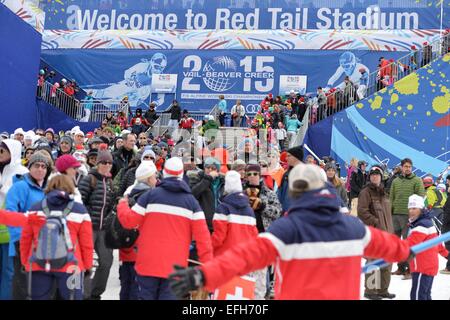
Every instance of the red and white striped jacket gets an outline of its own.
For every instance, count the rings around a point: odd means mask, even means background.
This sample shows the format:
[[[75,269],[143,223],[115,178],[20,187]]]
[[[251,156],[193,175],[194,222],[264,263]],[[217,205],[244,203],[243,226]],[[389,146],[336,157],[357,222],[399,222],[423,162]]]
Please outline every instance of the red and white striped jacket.
[[[411,272],[422,273],[431,276],[436,276],[438,272],[439,266],[438,254],[440,254],[444,257],[448,258],[448,252],[442,243],[419,254],[410,262],[410,268]],[[410,228],[408,232],[408,237],[406,240],[410,246],[413,246],[439,236],[428,212],[420,215],[416,220],[410,223]]]
[[[211,237],[206,224],[205,216],[198,203],[191,193],[189,188],[185,182],[174,178],[163,179],[156,188],[139,197],[138,201],[130,210],[127,201],[121,201],[117,208],[119,219],[124,228],[139,228],[139,236],[137,242],[137,252],[135,268],[137,273],[142,276],[148,276],[166,278],[172,273],[174,263],[185,267],[188,265],[189,249],[192,239],[196,241],[198,254],[201,262],[205,262],[212,259]]]
[[[407,260],[410,252],[408,243],[391,234],[369,227],[365,227],[360,220],[354,217],[341,214],[339,210],[340,203],[335,193],[326,189],[306,193],[299,199],[293,201],[288,215],[273,222],[267,232],[261,234],[253,241],[238,245],[200,267],[205,277],[205,289],[212,290],[227,282],[237,275],[241,276],[275,263],[275,299],[360,299],[361,260],[363,256],[371,258],[382,258],[390,262]]]
[[[217,256],[236,245],[247,241],[256,238],[258,231],[256,227],[256,219],[254,213],[249,204],[248,197],[242,193],[233,193],[224,197],[221,204],[218,206],[217,211],[214,215],[213,222],[214,231],[212,235],[212,244],[214,251],[214,255]]]

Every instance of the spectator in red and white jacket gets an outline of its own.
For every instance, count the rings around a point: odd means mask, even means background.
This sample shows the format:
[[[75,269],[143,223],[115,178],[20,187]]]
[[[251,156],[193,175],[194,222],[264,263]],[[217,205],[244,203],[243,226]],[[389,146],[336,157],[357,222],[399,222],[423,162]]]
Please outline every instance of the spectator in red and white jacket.
[[[179,128],[188,130],[190,133],[195,122],[195,120],[191,117],[190,116],[188,110],[184,110],[183,112],[183,116],[180,121],[179,126]]]
[[[448,259],[448,252],[442,243],[437,246],[418,254],[410,263],[410,268],[413,282],[410,296],[411,300],[431,300],[431,292],[434,276],[437,276],[439,265],[438,254]],[[438,236],[437,231],[432,221],[432,217],[429,212],[424,212],[424,198],[414,194],[408,198],[409,224],[409,234],[406,240],[410,246],[413,246],[434,238]]]
[[[389,262],[406,260],[410,255],[410,248],[407,242],[401,240],[394,235],[369,227],[364,226],[360,219],[339,213],[340,203],[334,189],[327,186],[319,167],[312,165],[299,164],[292,169],[289,175],[289,188],[292,199],[291,206],[287,215],[273,222],[267,231],[260,234],[256,239],[237,246],[233,248],[198,268],[176,268],[176,272],[170,275],[171,288],[177,297],[203,286],[208,290],[212,290],[227,282],[237,275],[244,275],[253,270],[257,270],[276,262],[275,299],[360,299],[361,257],[382,258]]]
[[[166,161],[163,172],[164,178],[156,188],[139,197],[137,204],[130,209],[127,202],[123,198],[119,203],[117,208],[119,220],[125,229],[139,228],[139,236],[137,243],[138,250],[135,267],[139,288],[138,299],[143,300],[158,300],[177,299],[170,290],[167,278],[172,270],[173,265],[177,264],[186,267],[188,263],[189,249],[192,239],[196,241],[199,258],[203,264],[212,258],[212,248],[210,235],[206,223],[204,214],[197,201],[192,194],[188,185],[182,180],[183,174],[183,164],[180,158],[174,157]]]
[[[10,226],[23,227],[20,243],[21,262],[26,271],[31,273],[32,277],[31,298],[35,300],[47,300],[51,298],[52,288],[56,280],[60,295],[67,300],[73,292],[73,299],[82,300],[82,286],[83,272],[90,273],[93,261],[93,240],[91,219],[84,205],[77,202],[74,203],[70,213],[66,216],[67,226],[73,246],[73,254],[75,259],[66,263],[62,268],[46,270],[34,262],[30,263],[33,252],[37,245],[39,233],[46,220],[42,202],[36,202],[25,214],[21,213],[0,210],[0,222]],[[45,192],[48,208],[52,215],[61,214],[72,200],[75,188],[73,181],[67,175],[57,175],[51,179]],[[74,277],[74,271],[80,276],[79,281],[74,281],[75,284],[81,284],[72,290],[67,286],[69,277]]]
[[[211,238],[214,251],[214,256],[218,256],[234,246],[254,238],[258,235],[258,231],[256,227],[256,219],[253,211],[249,204],[248,196],[244,195],[239,173],[235,171],[228,171],[225,176],[224,196],[213,217],[213,225],[214,231]]]

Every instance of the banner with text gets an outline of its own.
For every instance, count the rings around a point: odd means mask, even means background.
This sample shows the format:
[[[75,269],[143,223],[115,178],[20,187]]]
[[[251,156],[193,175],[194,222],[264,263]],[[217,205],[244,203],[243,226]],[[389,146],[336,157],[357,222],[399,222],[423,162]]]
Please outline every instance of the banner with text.
[[[443,2],[443,17],[444,27],[450,27],[449,0],[411,0],[391,1],[371,0],[349,1],[325,1],[314,0],[306,2],[297,0],[285,1],[239,1],[216,1],[207,1],[203,0],[193,1],[170,1],[166,0],[156,1],[96,1],[66,0],[40,4],[46,13],[45,29],[91,30],[118,29],[150,30],[202,29],[282,29],[286,28],[299,29],[419,29],[440,28],[441,3]]]
[[[183,107],[192,110],[210,110],[218,100],[218,96],[222,94],[229,100],[230,108],[236,99],[241,99],[248,113],[255,113],[260,102],[268,93],[277,94],[280,87],[280,76],[290,76],[294,79],[300,74],[307,76],[306,92],[315,92],[318,86],[336,87],[342,84],[345,76],[349,76],[352,81],[357,82],[360,76],[359,69],[365,68],[372,72],[376,70],[381,53],[369,51],[342,51],[332,50],[324,51],[302,50],[267,51],[257,50],[216,50],[212,51],[180,50],[161,51],[150,50],[44,50],[41,55],[46,61],[69,77],[76,79],[84,90],[93,89],[95,98],[114,101],[121,100],[124,95],[128,96],[132,107],[147,107],[150,100],[155,101],[160,109],[168,105],[174,97],[160,93],[156,94],[151,90],[153,75],[170,74],[178,74],[176,97]],[[397,59],[405,54],[400,52],[383,52],[383,57]],[[295,91],[304,90],[300,86]]]

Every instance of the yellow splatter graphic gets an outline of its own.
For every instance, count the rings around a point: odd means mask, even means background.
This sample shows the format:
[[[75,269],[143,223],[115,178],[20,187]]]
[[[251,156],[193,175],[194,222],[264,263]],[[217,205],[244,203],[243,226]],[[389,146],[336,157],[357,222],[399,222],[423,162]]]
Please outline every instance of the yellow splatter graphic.
[[[356,104],[356,107],[360,109],[361,109],[365,106],[363,105],[365,104],[360,103]]]
[[[371,105],[372,110],[376,110],[381,108],[381,106],[383,98],[380,96],[376,96],[374,100]]]
[[[450,94],[450,93],[449,89],[445,86],[442,86],[441,88],[441,92],[445,94]]]
[[[434,111],[440,114],[444,114],[444,113],[448,112],[448,111],[450,107],[450,96],[449,94],[445,94],[447,95],[435,97],[433,100],[432,105]]]
[[[432,81],[430,81],[430,86],[435,87],[436,87],[436,84]]]
[[[398,111],[401,111],[402,109],[401,105],[400,107],[399,105],[397,108]]]
[[[387,112],[387,115],[390,115],[391,113],[391,111],[389,109]]]
[[[426,71],[430,74],[433,74],[434,70],[432,69],[430,69]]]
[[[446,62],[450,62],[450,54],[448,54],[444,56],[442,60],[442,61]]]
[[[407,108],[409,111],[413,110],[413,105],[412,104],[408,104]]]
[[[404,78],[399,81],[395,82],[394,85],[395,89],[401,94],[409,95],[414,94],[418,94],[419,86],[419,79],[418,74],[414,73]]]
[[[426,114],[427,116],[431,116],[431,112],[429,111],[427,111]]]
[[[395,93],[391,95],[390,105],[391,103],[391,105],[397,102],[398,102],[399,98],[398,94]]]
[[[380,124],[385,124],[386,123],[386,119],[385,118],[381,118],[380,120]]]

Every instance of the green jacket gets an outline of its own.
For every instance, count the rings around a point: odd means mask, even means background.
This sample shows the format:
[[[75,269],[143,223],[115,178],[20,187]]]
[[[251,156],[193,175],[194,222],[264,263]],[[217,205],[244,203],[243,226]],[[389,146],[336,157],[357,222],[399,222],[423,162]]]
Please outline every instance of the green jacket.
[[[392,207],[392,214],[408,214],[408,199],[411,195],[416,194],[425,197],[425,191],[422,180],[413,173],[408,176],[401,175],[393,180],[392,185],[390,191],[390,200]]]

